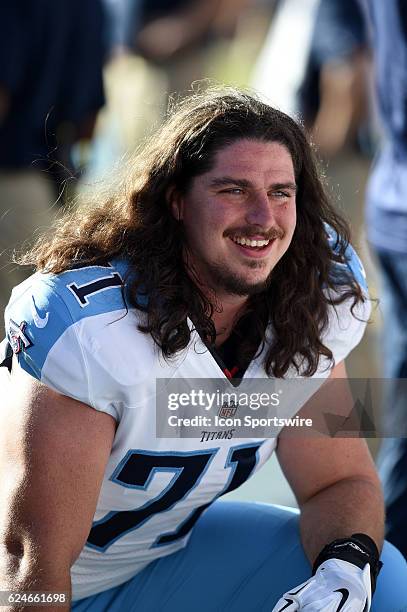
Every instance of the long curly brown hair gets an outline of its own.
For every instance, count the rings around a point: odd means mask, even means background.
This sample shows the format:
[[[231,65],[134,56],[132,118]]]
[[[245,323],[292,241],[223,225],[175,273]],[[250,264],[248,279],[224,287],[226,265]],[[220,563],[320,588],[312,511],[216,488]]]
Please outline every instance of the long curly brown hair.
[[[273,270],[270,285],[263,293],[250,297],[245,319],[251,331],[242,341],[241,354],[250,356],[264,349],[264,368],[269,375],[283,377],[292,364],[306,376],[315,374],[321,355],[333,360],[332,352],[322,343],[322,335],[327,326],[329,308],[351,298],[353,307],[365,298],[353,277],[340,278],[332,274],[336,262],[343,262],[349,239],[349,228],[329,201],[319,173],[313,151],[301,126],[288,116],[264,103],[251,94],[230,88],[213,88],[194,94],[174,105],[163,125],[145,145],[130,165],[129,180],[118,194],[91,207],[81,207],[67,214],[20,259],[19,263],[33,265],[40,271],[58,274],[80,264],[95,264],[123,257],[130,263],[126,281],[127,304],[147,313],[147,321],[139,330],[149,333],[168,359],[189,344],[191,332],[186,320],[188,316],[205,342],[213,345],[217,333],[211,318],[215,307],[191,279],[183,262],[184,228],[172,215],[166,196],[172,186],[182,193],[187,191],[193,178],[210,170],[216,151],[241,138],[277,142],[286,146],[292,157],[297,185],[297,224],[289,249]],[[327,225],[337,234],[335,249],[328,242]],[[266,330],[271,323],[273,331],[271,344],[265,344]]]

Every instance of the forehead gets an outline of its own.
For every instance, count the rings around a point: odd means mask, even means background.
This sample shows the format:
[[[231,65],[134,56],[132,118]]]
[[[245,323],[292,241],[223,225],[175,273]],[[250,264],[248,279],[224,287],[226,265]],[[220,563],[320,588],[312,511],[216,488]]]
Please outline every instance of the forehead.
[[[231,176],[254,175],[252,176],[267,175],[277,178],[294,180],[294,169],[291,155],[286,146],[278,142],[272,141],[264,141],[253,139],[240,139],[224,147],[216,152],[211,170],[208,174],[212,175],[226,172]]]

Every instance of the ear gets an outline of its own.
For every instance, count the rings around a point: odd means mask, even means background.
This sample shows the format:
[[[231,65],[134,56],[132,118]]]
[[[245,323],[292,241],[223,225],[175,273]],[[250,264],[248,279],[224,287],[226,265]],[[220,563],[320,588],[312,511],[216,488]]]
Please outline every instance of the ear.
[[[175,186],[168,187],[166,194],[166,200],[171,210],[172,214],[177,221],[181,221],[183,219],[184,203],[184,198],[181,193],[177,190]]]

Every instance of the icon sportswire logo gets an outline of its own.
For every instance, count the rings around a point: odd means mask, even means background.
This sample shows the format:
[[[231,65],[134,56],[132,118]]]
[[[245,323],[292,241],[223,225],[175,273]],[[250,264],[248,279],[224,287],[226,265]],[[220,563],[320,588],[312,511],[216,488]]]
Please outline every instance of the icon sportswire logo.
[[[49,312],[46,312],[45,316],[43,317],[42,318],[38,312],[35,302],[34,298],[32,295],[31,310],[32,316],[34,323],[35,324],[37,328],[43,328],[47,325],[49,318]]]

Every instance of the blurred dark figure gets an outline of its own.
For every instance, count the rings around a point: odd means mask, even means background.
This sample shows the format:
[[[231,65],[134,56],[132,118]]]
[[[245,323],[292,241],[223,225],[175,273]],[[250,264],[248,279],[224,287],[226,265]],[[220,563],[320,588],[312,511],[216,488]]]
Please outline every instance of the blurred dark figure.
[[[368,178],[376,138],[376,124],[371,102],[372,84],[372,65],[368,39],[368,30],[363,10],[358,0],[318,0],[315,11],[313,28],[303,80],[297,92],[298,110],[327,168],[328,179],[338,203],[351,221],[354,243],[359,244],[364,243],[364,188]],[[371,376],[378,372],[379,366],[377,355],[368,348],[374,332],[368,328],[364,341],[352,357],[350,365],[352,374],[358,376]]]
[[[128,45],[148,61],[165,69],[168,80],[168,93],[180,93],[190,88],[192,81],[204,77],[205,48],[219,37],[230,37],[234,34],[238,18],[241,12],[252,0],[136,0],[137,7],[132,11],[137,17],[137,30],[127,31]]]
[[[3,2],[0,11],[0,81],[3,94],[3,108],[0,127],[0,168],[5,169],[24,169],[30,167],[47,169],[60,176],[53,161],[63,161],[67,168],[74,171],[75,165],[70,156],[72,145],[81,140],[91,138],[96,115],[104,102],[102,78],[102,67],[105,53],[103,39],[103,14],[99,0],[87,0],[84,4],[79,0],[38,0],[34,3],[29,0],[20,0],[16,2]]]
[[[19,246],[40,226],[48,225],[52,217],[51,207],[65,185],[66,180],[77,175],[77,163],[72,157],[73,146],[91,139],[97,113],[104,103],[102,76],[102,66],[105,54],[104,41],[104,17],[100,0],[35,0],[20,0],[16,1],[4,0],[0,7],[0,308],[7,301],[11,287],[22,280],[20,270],[11,272],[10,257],[12,249]]]
[[[399,436],[407,436],[407,399],[405,388],[399,379],[407,379],[407,3],[403,0],[366,0],[366,8],[372,24],[372,35],[375,64],[378,105],[385,133],[383,146],[372,171],[367,194],[367,224],[368,238],[378,259],[382,276],[382,301],[384,316],[384,375],[391,379],[391,389],[386,401],[385,422],[386,434],[391,437],[384,440],[379,457],[379,467],[383,483],[387,508],[387,537],[407,558],[407,439]]]
[[[298,104],[300,113],[311,132],[314,142],[325,157],[332,157],[347,144],[359,146],[359,138],[362,134],[368,105],[368,95],[367,78],[368,72],[367,35],[363,12],[357,0],[320,0],[316,12],[313,33],[303,82],[298,95]]]

